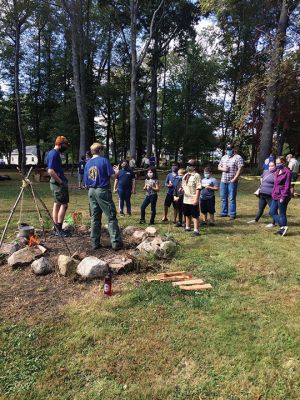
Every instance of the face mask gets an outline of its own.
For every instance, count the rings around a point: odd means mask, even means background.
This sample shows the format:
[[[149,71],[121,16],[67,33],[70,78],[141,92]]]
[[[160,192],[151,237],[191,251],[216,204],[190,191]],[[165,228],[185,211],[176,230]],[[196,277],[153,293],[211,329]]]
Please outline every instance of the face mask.
[[[64,152],[66,151],[68,147],[66,146],[61,146],[59,150],[59,152],[63,153]]]
[[[276,171],[276,167],[269,167],[269,172],[273,173],[274,172]]]
[[[187,166],[186,168],[187,172],[192,172],[194,168],[192,166],[188,165]]]
[[[178,172],[178,168],[176,167],[172,167],[172,171],[173,173],[177,173]]]
[[[226,154],[229,156],[232,156],[233,154],[233,150],[226,150]]]
[[[276,164],[276,169],[279,169],[280,170],[284,168],[284,164]]]
[[[204,177],[207,178],[211,177],[210,176],[210,173],[204,173]]]
[[[147,174],[149,175],[148,176],[150,179],[153,178],[153,173],[151,172]]]

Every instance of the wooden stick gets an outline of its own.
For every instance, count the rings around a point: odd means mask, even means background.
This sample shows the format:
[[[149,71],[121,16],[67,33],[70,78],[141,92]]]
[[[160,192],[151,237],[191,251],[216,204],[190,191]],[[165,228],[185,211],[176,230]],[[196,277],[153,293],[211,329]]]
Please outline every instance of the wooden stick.
[[[213,289],[212,288],[211,284],[205,284],[201,285],[189,285],[187,286],[183,285],[179,286],[180,289],[188,291],[201,291],[209,289]]]
[[[175,282],[174,281],[173,286],[187,285],[191,285],[202,284],[205,282],[201,279],[193,279],[189,280],[186,280]]]

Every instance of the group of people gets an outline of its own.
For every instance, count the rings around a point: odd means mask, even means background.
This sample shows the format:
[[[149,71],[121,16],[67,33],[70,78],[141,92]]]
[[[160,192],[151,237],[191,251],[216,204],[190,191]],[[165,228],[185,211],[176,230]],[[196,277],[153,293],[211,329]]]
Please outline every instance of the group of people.
[[[237,153],[232,145],[228,144],[226,148],[226,153],[221,159],[217,169],[222,172],[220,185],[209,167],[204,168],[202,179],[199,173],[197,161],[192,159],[188,161],[185,169],[179,167],[175,162],[172,166],[172,170],[166,177],[164,184],[166,192],[162,222],[167,222],[169,209],[172,205],[174,210],[173,223],[178,227],[184,227],[185,232],[190,232],[195,236],[200,236],[199,225],[215,226],[215,194],[220,188],[220,217],[229,217],[234,221],[237,211],[236,202],[238,183],[244,164],[243,158]],[[106,215],[113,250],[118,250],[124,247],[117,219],[117,211],[112,196],[110,181],[111,177],[115,176],[113,191],[119,194],[119,216],[124,216],[125,206],[127,215],[131,216],[131,195],[136,193],[136,179],[133,166],[125,160],[117,167],[112,167],[109,161],[104,155],[104,145],[95,142],[90,149],[89,159],[78,166],[82,176],[81,184],[88,189],[89,206],[91,219],[91,237],[93,250],[100,247],[102,213]],[[257,193],[259,200],[259,209],[254,220],[249,221],[249,225],[258,222],[267,204],[270,208],[269,214],[272,218],[272,222],[269,227],[278,225],[280,229],[276,233],[284,236],[288,230],[286,214],[287,207],[292,195],[292,165],[295,179],[295,159],[288,154],[289,167],[285,165],[285,160],[282,156],[275,159],[270,157],[266,163],[267,167],[262,175],[260,187]],[[48,153],[48,171],[51,178],[50,185],[54,200],[53,213],[54,233],[58,235],[67,236],[68,232],[63,231],[62,227],[69,200],[68,185],[63,169],[60,155],[68,148],[69,142],[63,135],[56,138],[54,149]],[[144,185],[145,197],[140,208],[140,224],[146,224],[146,211],[149,204],[151,209],[149,224],[155,224],[157,199],[161,186],[159,182],[155,166],[148,165]]]

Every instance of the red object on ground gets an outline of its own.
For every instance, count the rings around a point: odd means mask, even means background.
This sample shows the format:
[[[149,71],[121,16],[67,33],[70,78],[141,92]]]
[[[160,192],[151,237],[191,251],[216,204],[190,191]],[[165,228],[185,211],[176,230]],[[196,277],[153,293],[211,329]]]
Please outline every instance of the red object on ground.
[[[78,214],[79,213],[75,212],[73,214],[73,220],[75,225],[76,225],[78,216]]]
[[[113,295],[112,294],[112,276],[110,272],[109,274],[107,274],[104,280],[104,295],[109,296]]]

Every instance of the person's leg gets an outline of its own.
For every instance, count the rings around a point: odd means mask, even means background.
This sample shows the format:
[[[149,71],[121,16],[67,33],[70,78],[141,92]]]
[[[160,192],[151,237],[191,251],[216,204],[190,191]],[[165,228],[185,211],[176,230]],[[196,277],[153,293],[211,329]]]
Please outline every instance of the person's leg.
[[[220,211],[221,216],[228,216],[228,183],[221,182],[220,185],[220,190],[221,208],[221,213]]]
[[[172,201],[171,201],[169,193],[167,193],[165,198],[164,205],[164,212],[163,216],[162,221],[166,221],[168,220],[167,216],[168,218],[168,212],[169,208],[171,205]]]
[[[266,202],[268,205],[269,209],[270,209],[272,202],[272,196],[270,195],[266,195],[265,198]],[[276,223],[274,219],[273,220],[273,225],[276,225]]]
[[[96,199],[99,206],[102,210],[106,216],[108,224],[108,228],[111,242],[113,249],[117,249],[123,246],[122,239],[116,215],[116,208],[112,198],[112,194],[110,190],[97,188],[95,192]]]
[[[155,223],[156,209],[157,198],[158,198],[157,194],[153,194],[150,196],[151,208],[151,213],[150,224],[154,224]]]
[[[280,220],[278,214],[278,200],[272,200],[271,207],[270,205],[269,215],[272,217],[276,224],[280,225]]]
[[[52,216],[54,224],[57,224],[58,222],[58,215],[60,207],[60,204],[54,203],[53,206]]]
[[[59,209],[58,216],[58,224],[63,224],[63,223],[67,209],[68,209],[68,204],[61,204]]]
[[[257,223],[263,214],[265,208],[267,204],[267,202],[265,196],[262,194],[259,195],[258,204],[258,211],[255,217],[255,220]]]
[[[147,207],[150,203],[150,196],[147,195],[144,200],[141,206],[141,217],[140,219],[143,223],[145,220],[145,212]]]
[[[209,216],[210,224],[214,224],[215,222],[215,216],[214,218],[215,213],[209,213]]]
[[[90,210],[91,220],[91,235],[92,248],[96,248],[100,246],[101,231],[101,221],[102,211],[98,203],[96,196],[95,189],[89,189],[89,194],[88,192]]]
[[[125,194],[123,190],[118,189],[119,201],[119,210],[121,215],[124,214],[124,204]]]
[[[183,220],[183,197],[179,197],[178,204],[178,216],[179,222],[182,226]]]
[[[126,206],[127,215],[131,215],[131,190],[127,190],[125,194],[125,198]]]
[[[177,221],[177,214],[178,216],[177,208],[175,204],[174,200],[174,198],[172,202],[173,206],[173,211],[174,215],[173,213],[174,217],[173,222],[176,223]]]
[[[233,182],[235,183],[229,183],[228,188],[229,195],[230,207],[229,213],[231,218],[235,218],[236,216],[236,205],[237,187],[238,186],[237,182]]]
[[[192,206],[192,214],[194,229],[194,233],[195,235],[199,235],[199,221],[200,213],[199,206]]]
[[[279,201],[278,204],[279,215],[280,227],[284,227],[287,226],[287,218],[286,214],[287,208],[289,201],[289,199],[287,199],[282,202]]]

